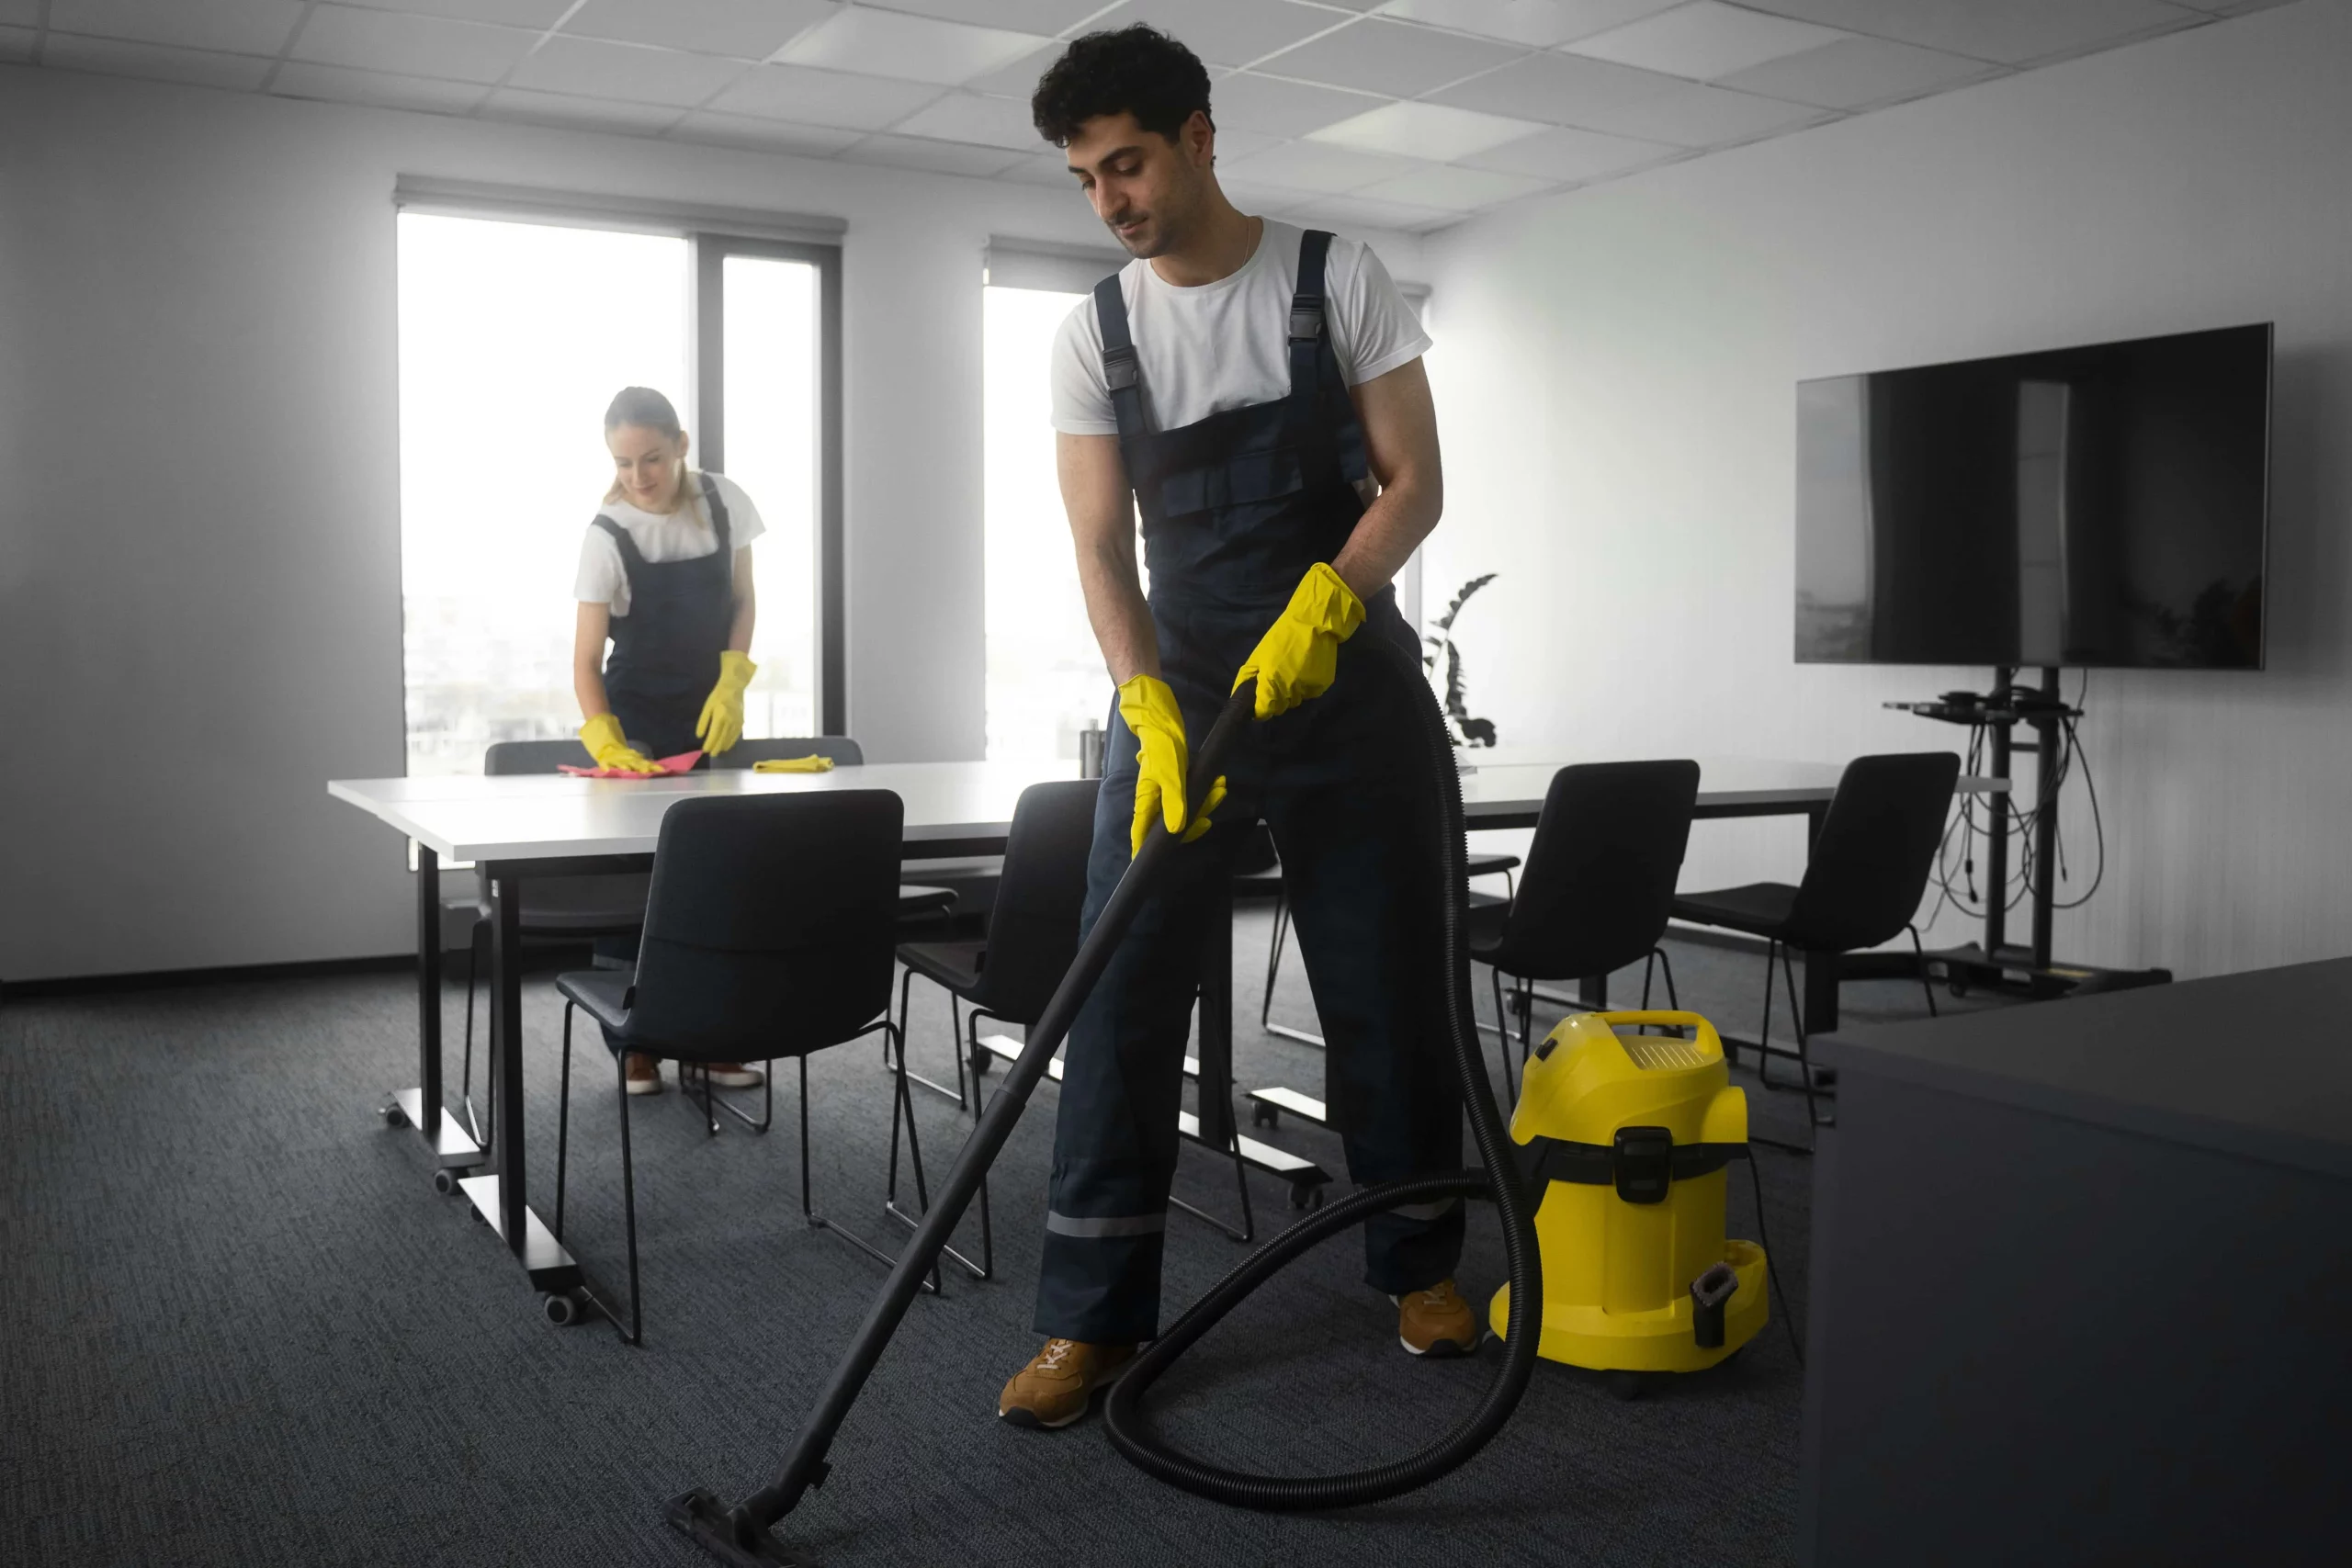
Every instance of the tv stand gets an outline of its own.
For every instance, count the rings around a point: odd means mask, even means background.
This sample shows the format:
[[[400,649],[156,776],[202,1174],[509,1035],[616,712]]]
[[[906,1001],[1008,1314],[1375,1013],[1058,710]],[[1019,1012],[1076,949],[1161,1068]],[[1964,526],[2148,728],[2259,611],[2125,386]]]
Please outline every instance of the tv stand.
[[[2060,760],[2064,726],[2082,714],[2064,701],[2057,667],[2042,667],[2038,689],[2017,686],[2018,667],[1997,666],[1988,694],[1950,693],[1934,701],[1887,705],[1933,719],[1989,729],[1989,774],[2007,781],[2013,764],[2013,728],[2022,723],[2034,729],[2037,761],[2037,800],[2032,820],[2033,859],[2030,887],[2030,940],[2023,946],[2008,940],[2009,808],[2006,801],[1996,803],[1985,836],[1984,864],[1986,891],[1984,941],[1925,953],[1928,976],[1939,974],[1957,996],[1971,987],[2039,998],[2167,983],[2173,977],[2167,969],[2124,971],[2055,961],[2052,951],[2055,886],[2056,798],[2048,793]],[[1903,973],[1915,972],[1917,959],[1892,953],[1871,960],[1849,959],[1849,975],[1882,972],[1883,961],[1900,959]]]

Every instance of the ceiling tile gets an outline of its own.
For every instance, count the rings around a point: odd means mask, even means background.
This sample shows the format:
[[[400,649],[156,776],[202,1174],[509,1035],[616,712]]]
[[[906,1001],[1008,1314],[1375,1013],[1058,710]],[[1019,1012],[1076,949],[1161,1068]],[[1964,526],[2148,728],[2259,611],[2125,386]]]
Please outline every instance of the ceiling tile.
[[[1032,96],[1041,76],[1067,46],[1058,40],[1015,59],[1010,63],[970,79],[962,85],[971,89],[994,96],[1020,97],[1025,101]]]
[[[1231,174],[1239,181],[1323,194],[1339,194],[1422,166],[1417,160],[1374,154],[1304,141],[1283,144],[1250,159],[1235,161]]]
[[[788,65],[765,65],[751,69],[706,106],[724,112],[774,118],[819,126],[873,131],[890,125],[939,96],[941,89],[933,85]]]
[[[1438,166],[1381,181],[1351,194],[1355,197],[1437,209],[1467,212],[1531,195],[1551,187],[1553,182],[1525,175],[1454,166]]]
[[[34,43],[39,35],[34,28],[0,24],[0,62],[28,62],[32,59]]]
[[[943,96],[891,128],[899,133],[1035,153],[1042,145],[1026,104],[1006,98],[986,97],[965,92],[953,92]]]
[[[972,177],[989,177],[1009,169],[1023,156],[1005,150],[972,147],[956,143],[893,135],[873,135],[857,142],[839,155],[848,161]]]
[[[1419,102],[1387,104],[1311,133],[1310,140],[1372,152],[1420,157],[1440,162],[1452,162],[1545,129],[1536,122],[1486,114],[1464,108]]]
[[[1545,130],[1464,160],[1470,165],[1563,182],[1588,180],[1682,156],[1686,150],[1671,145],[1570,128]]]
[[[526,28],[541,32],[553,26],[573,4],[573,0],[335,0],[336,4],[353,5],[361,8],[413,12],[464,20]]]
[[[213,0],[198,5],[181,0],[51,0],[48,20],[52,31],[274,57],[282,50],[304,7],[295,0]]]
[[[1238,73],[1214,80],[1211,91],[1211,114],[1220,130],[1232,127],[1279,137],[1296,137],[1361,114],[1385,100],[1338,89],[1277,80],[1250,73]]]
[[[781,121],[698,110],[686,116],[669,133],[670,139],[755,151],[810,156],[828,156],[858,141],[861,131],[785,123]]]
[[[1137,22],[1148,23],[1181,40],[1210,66],[1241,66],[1351,19],[1336,12],[1282,0],[1129,0],[1089,26],[1089,30],[1119,28]]]
[[[9,28],[12,31],[18,26],[30,30],[40,22],[44,0],[0,0],[0,25]]]
[[[1747,0],[1755,8],[1866,34],[2005,63],[2019,63],[2049,55],[2076,51],[2197,20],[2197,14],[2158,0]]]
[[[1352,197],[1321,198],[1289,214],[1290,220],[1352,234],[1367,230],[1409,232],[1425,231],[1460,221],[1461,213]]]
[[[587,0],[563,22],[565,35],[646,44],[695,52],[763,61],[805,30],[832,16],[841,8],[828,0]]]
[[[559,36],[550,38],[515,69],[510,79],[514,85],[533,90],[683,107],[698,106],[752,69],[740,62],[673,51]]]
[[[1380,12],[1382,16],[1413,20],[1534,47],[1547,47],[1605,29],[1683,4],[1685,0],[1390,0]]]
[[[1622,108],[1585,115],[1583,128],[1689,147],[1706,147],[1751,139],[1764,133],[1788,130],[1828,117],[1828,111],[1715,87],[1679,83],[1677,90]]]
[[[1063,189],[1077,197],[1078,187],[1060,152],[1050,152],[1032,156],[1017,163],[994,177],[1012,182]]]
[[[953,85],[1002,66],[1036,50],[1049,40],[1034,35],[858,7],[848,9],[795,39],[777,58],[787,62]]]
[[[1357,22],[1261,62],[1267,73],[1410,97],[1509,62],[1525,52],[1513,46],[1375,18]]]
[[[1774,61],[1722,78],[1718,85],[1827,108],[1851,109],[1904,99],[2001,72],[2003,68],[1961,56],[1875,39],[1849,38],[1812,51]]]
[[[1710,81],[1764,62],[1832,43],[1848,35],[1827,27],[1745,9],[1715,0],[1696,0],[1690,4],[1566,45],[1577,54],[1701,81]]]
[[[615,102],[608,99],[536,91],[509,86],[494,91],[479,113],[484,118],[570,129],[626,134],[648,134],[666,130],[681,118],[677,108]]]
[[[290,54],[290,59],[402,74],[488,84],[500,80],[527,54],[539,35],[523,30],[397,12],[320,6],[304,28]]]
[[[1107,0],[870,0],[882,8],[942,19],[1050,36],[1082,21],[1102,8]]]
[[[1499,70],[1432,95],[1432,101],[1554,124],[1581,123],[1586,117],[1620,110],[1664,95],[1686,89],[1689,85],[1676,78],[1566,53],[1532,55]]]
[[[269,87],[276,96],[435,113],[466,113],[479,105],[486,94],[482,85],[288,61],[280,65]]]
[[[51,31],[42,50],[43,63],[51,67],[246,91],[258,88],[274,62],[258,57],[107,39],[85,38]]]

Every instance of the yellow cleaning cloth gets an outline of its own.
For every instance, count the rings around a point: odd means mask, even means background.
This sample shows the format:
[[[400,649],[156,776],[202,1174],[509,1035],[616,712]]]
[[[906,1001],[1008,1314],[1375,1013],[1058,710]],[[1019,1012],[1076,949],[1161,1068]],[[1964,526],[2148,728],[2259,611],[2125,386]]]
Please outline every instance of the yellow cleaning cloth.
[[[831,771],[835,765],[831,759],[820,755],[814,754],[799,758],[763,760],[754,763],[752,772],[763,773],[817,773]]]

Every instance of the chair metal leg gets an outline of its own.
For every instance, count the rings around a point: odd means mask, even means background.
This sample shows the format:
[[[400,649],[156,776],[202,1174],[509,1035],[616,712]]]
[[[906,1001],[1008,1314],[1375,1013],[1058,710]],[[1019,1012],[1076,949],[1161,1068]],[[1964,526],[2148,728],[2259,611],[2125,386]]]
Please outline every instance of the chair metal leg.
[[[1808,1035],[1804,1023],[1787,945],[1783,943],[1781,950],[1781,974],[1789,990],[1791,1015],[1797,1037],[1801,1078],[1806,1102],[1809,1122],[1813,1126],[1834,1125],[1834,1121],[1823,1119],[1818,1111],[1815,1087],[1809,1059]]]
[[[954,1089],[904,1067],[910,1033],[910,984],[916,974],[910,966],[902,975],[897,1028],[896,1059],[911,1081],[956,1102],[959,1111],[972,1111],[977,1096],[967,1092],[966,1062],[960,1049],[956,1058],[957,1082]],[[960,1039],[962,1024],[961,999],[951,988],[947,992],[951,1006],[951,1037]],[[890,1058],[886,1054],[886,1068]]]
[[[1521,978],[1514,987],[1515,1010],[1519,1019],[1521,1049],[1520,1061],[1522,1077],[1532,1051],[1532,1017],[1534,999],[1532,982]]]
[[[568,1147],[568,1121],[574,1003],[567,998],[563,1019],[561,1065],[560,1082],[558,1162],[551,1234],[559,1242],[562,1239]]]
[[[682,1102],[693,1107],[697,1103],[689,1085],[698,1067],[701,1083],[700,1115],[706,1125],[707,1136],[715,1137],[721,1132],[721,1126],[717,1118],[713,1086],[710,1081],[707,1066],[681,1060],[677,1063]]]
[[[1770,1031],[1775,984],[1775,967],[1780,948],[1777,940],[1768,941],[1767,971],[1767,987],[1762,1025],[1758,1034],[1757,1073],[1759,1086],[1768,1089],[1779,1088],[1770,1081],[1769,1066],[1771,1053],[1770,1045]]]
[[[890,1168],[884,1212],[911,1230],[917,1228],[929,1205],[927,1182],[922,1160],[912,1100],[906,1084],[912,1076],[904,1069],[905,1049],[902,1037],[899,1054],[900,1070],[894,1084]],[[988,1280],[993,1277],[992,1229],[989,1215],[985,1176],[980,1186],[982,1225],[982,1260],[977,1264],[954,1246],[943,1246],[942,1252],[978,1280]],[[901,1115],[905,1122],[909,1153],[916,1187],[917,1210],[911,1214],[899,1206],[897,1186],[899,1131]],[[934,1290],[939,1280],[935,1259],[933,1275]],[[975,1032],[979,1010],[974,1010]]]
[[[628,1345],[642,1344],[640,1280],[635,1213],[630,1111],[627,1080],[626,1051],[615,1051],[614,1055],[623,1158],[624,1216],[627,1256],[628,1301],[626,1325],[621,1314],[584,1281],[577,1292],[614,1326],[616,1335]]]
[[[1240,1147],[1238,1126],[1228,1148],[1239,1189],[1242,1225],[1238,1231],[1213,1213],[1171,1194],[1169,1199],[1170,1205],[1209,1224],[1235,1242],[1246,1245],[1254,1240],[1254,1216],[1247,1183],[1247,1168]]]
[[[799,1058],[798,1130],[801,1204],[805,1223],[813,1229],[829,1231],[886,1266],[894,1265],[898,1259],[813,1209],[808,1113],[808,1098],[807,1056]],[[894,1099],[911,1122],[911,1111],[901,1073],[893,1073]],[[903,1064],[904,1041],[895,1038],[886,1043],[887,1058]],[[934,1295],[940,1293],[939,1269],[934,1259],[930,1278],[920,1284],[922,1291]],[[897,1033],[897,1024],[886,1020],[880,1027],[894,1037]],[[896,1138],[898,1111],[894,1111],[893,1134]]]
[[[1906,929],[1912,940],[1918,966],[1919,977],[1931,1018],[1939,1016],[1933,987],[1928,975],[1922,940],[1916,924],[1907,924]]]
[[[1273,925],[1272,931],[1261,1014],[1261,1029],[1269,1027],[1272,999],[1277,978],[1288,925],[1286,891],[1278,889]]]
[[[1516,1103],[1517,1092],[1510,1061],[1508,1019],[1503,1003],[1499,971],[1489,966],[1490,986],[1497,1021],[1498,1059],[1507,1108]]]
[[[1670,958],[1663,947],[1653,949],[1653,956],[1660,966],[1666,984],[1669,1010],[1679,1010],[1679,996],[1671,967]],[[1646,969],[1645,965],[1645,1003],[1646,1007]]]

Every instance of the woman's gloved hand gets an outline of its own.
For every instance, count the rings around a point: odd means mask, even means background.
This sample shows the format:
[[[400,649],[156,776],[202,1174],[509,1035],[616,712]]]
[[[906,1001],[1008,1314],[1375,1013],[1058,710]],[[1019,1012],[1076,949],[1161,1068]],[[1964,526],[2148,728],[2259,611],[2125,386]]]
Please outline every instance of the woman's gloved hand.
[[[721,672],[700,713],[695,731],[706,753],[715,756],[730,749],[741,736],[744,717],[744,693],[757,668],[743,653],[730,649],[720,653]]]
[[[662,772],[658,763],[629,746],[624,736],[620,723],[616,716],[606,713],[592,716],[578,729],[579,736],[594,760],[601,767],[645,774],[655,774]]]
[[[1139,769],[1131,836],[1131,854],[1139,854],[1155,815],[1164,820],[1170,833],[1182,833],[1185,842],[1200,838],[1212,826],[1209,814],[1224,800],[1227,790],[1224,777],[1215,780],[1198,818],[1188,828],[1185,775],[1189,754],[1182,716],[1172,690],[1159,677],[1138,674],[1118,686],[1120,713],[1139,741]]]
[[[1244,681],[1256,678],[1255,716],[1260,721],[1274,716],[1326,692],[1336,678],[1336,649],[1358,629],[1365,615],[1364,604],[1329,563],[1317,563],[1304,577],[1284,610],[1241,667],[1233,688],[1238,691]]]
[[[812,754],[805,757],[762,760],[752,764],[752,771],[757,773],[818,773],[832,771],[835,765],[831,758]]]

